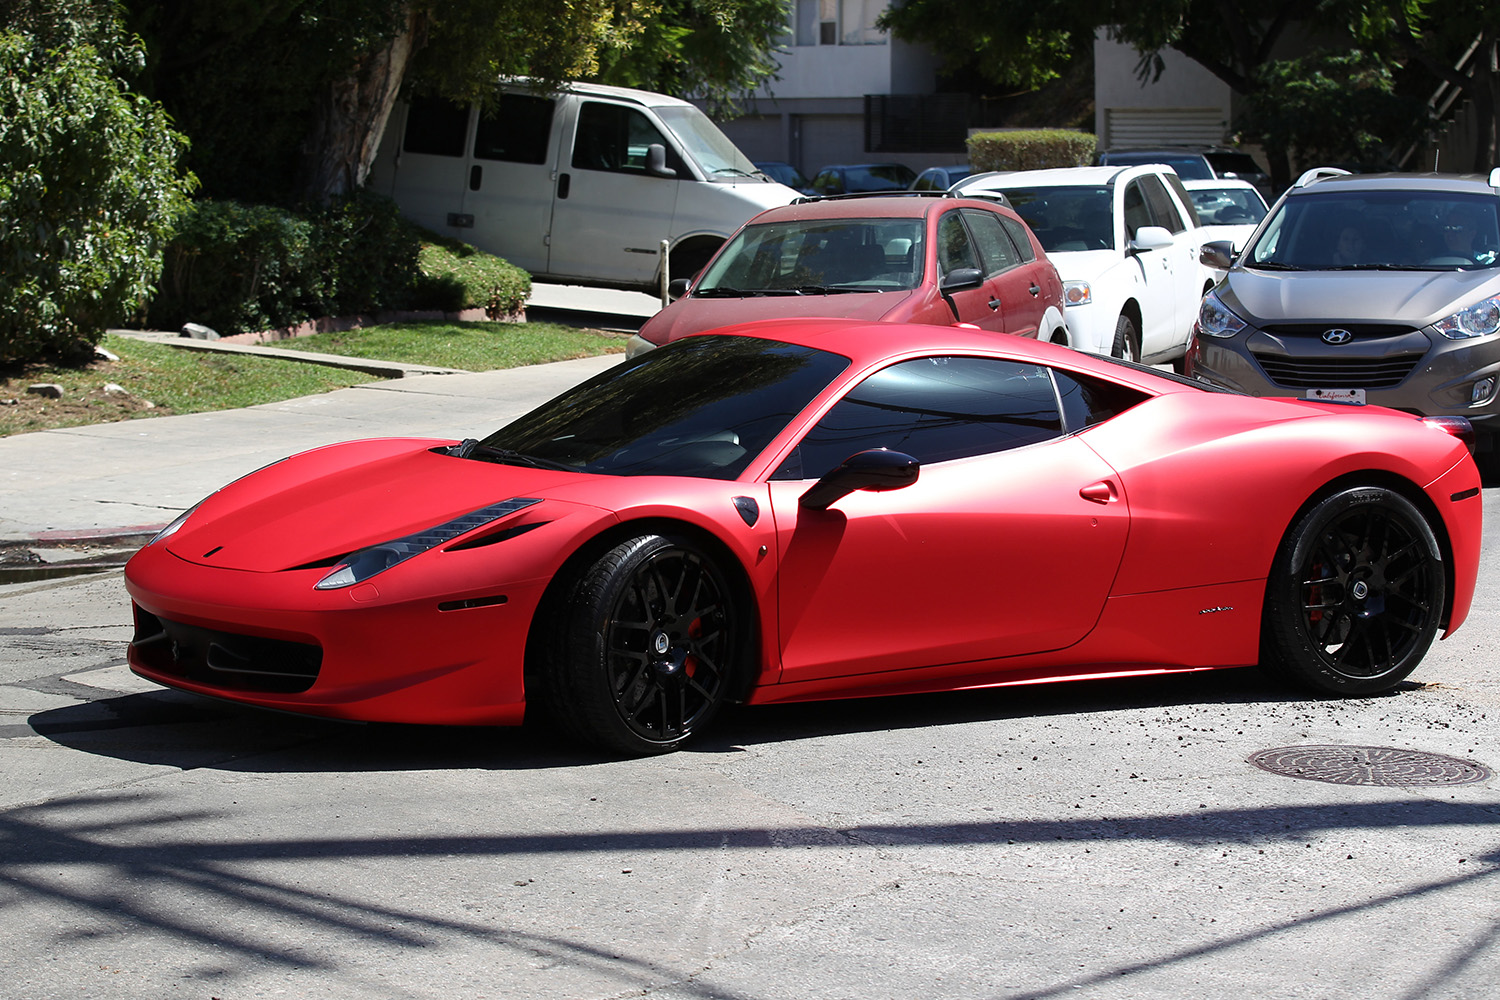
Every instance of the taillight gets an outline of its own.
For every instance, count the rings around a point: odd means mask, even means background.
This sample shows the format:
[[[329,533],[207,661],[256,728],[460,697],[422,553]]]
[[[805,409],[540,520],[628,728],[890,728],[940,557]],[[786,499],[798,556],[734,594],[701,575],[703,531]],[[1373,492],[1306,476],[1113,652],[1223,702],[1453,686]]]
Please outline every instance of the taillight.
[[[1467,417],[1457,416],[1425,416],[1420,419],[1426,425],[1446,432],[1458,438],[1463,442],[1470,454],[1474,454],[1476,442],[1475,435],[1471,421]]]

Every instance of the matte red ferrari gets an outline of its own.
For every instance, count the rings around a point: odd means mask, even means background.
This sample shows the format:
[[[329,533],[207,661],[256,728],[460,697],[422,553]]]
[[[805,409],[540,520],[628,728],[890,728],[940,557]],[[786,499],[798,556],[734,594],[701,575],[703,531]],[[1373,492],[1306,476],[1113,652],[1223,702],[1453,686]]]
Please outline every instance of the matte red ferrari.
[[[347,719],[456,724],[513,724],[538,707],[573,735],[621,752],[659,753],[702,731],[721,705],[936,691],[1066,678],[1135,675],[1265,663],[1322,692],[1364,694],[1389,690],[1416,667],[1438,631],[1457,629],[1468,612],[1476,576],[1483,503],[1462,420],[1292,399],[1252,398],[1039,342],[961,329],[825,319],[758,323],[679,341],[615,367],[479,441],[391,439],[351,442],[296,455],[227,486],[184,514],[132,559],[125,573],[137,624],[128,659],[136,673],[169,686],[266,707]]]

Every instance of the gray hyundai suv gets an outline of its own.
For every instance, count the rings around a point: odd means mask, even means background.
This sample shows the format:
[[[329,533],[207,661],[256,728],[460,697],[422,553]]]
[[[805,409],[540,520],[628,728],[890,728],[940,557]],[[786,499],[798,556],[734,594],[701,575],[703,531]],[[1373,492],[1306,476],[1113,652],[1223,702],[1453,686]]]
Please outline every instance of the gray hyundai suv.
[[[1207,382],[1261,396],[1286,396],[1381,405],[1423,415],[1460,415],[1472,421],[1480,450],[1494,450],[1500,419],[1500,173],[1500,168],[1488,175],[1392,174],[1306,177],[1284,194],[1235,260],[1227,243],[1206,244],[1202,263],[1229,270],[1202,302],[1185,363],[1186,373]]]

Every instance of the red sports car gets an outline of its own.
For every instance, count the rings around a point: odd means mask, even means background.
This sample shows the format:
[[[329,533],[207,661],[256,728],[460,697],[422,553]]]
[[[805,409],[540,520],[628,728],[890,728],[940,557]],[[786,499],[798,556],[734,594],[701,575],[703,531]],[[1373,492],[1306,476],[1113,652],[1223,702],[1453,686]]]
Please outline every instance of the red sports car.
[[[1458,418],[1422,418],[1385,409],[1241,395],[1053,345],[964,329],[834,320],[760,322],[683,340],[622,363],[480,440],[387,439],[352,442],[296,455],[226,486],[183,515],[133,558],[125,572],[137,622],[128,660],[139,675],[178,688],[266,707],[347,719],[460,724],[511,724],[538,708],[575,736],[624,753],[666,752],[702,730],[726,701],[761,703],[969,688],[1065,678],[1138,675],[1265,663],[1322,692],[1364,694],[1389,690],[1416,667],[1437,632],[1461,625],[1474,592],[1481,528],[1480,480]]]

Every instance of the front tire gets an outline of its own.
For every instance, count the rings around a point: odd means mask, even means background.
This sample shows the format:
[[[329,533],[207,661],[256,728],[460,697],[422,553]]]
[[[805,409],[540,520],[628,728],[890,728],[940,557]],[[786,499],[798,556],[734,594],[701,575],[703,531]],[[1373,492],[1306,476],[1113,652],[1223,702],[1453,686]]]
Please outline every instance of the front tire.
[[[744,620],[731,583],[712,557],[688,538],[650,534],[623,541],[581,571],[571,583],[545,626],[548,630],[542,692],[551,716],[572,736],[612,751],[638,756],[670,752],[704,729],[728,698],[737,675]]]
[[[1414,670],[1433,641],[1444,611],[1445,573],[1439,544],[1426,518],[1409,500],[1387,489],[1360,486],[1339,492],[1315,504],[1287,533],[1275,559],[1268,584],[1263,626],[1263,650],[1269,663],[1302,684],[1325,694],[1366,695],[1389,691]]]
[[[1118,319],[1110,356],[1130,362],[1139,362],[1139,346],[1138,335],[1134,323],[1130,317],[1122,314]]]

